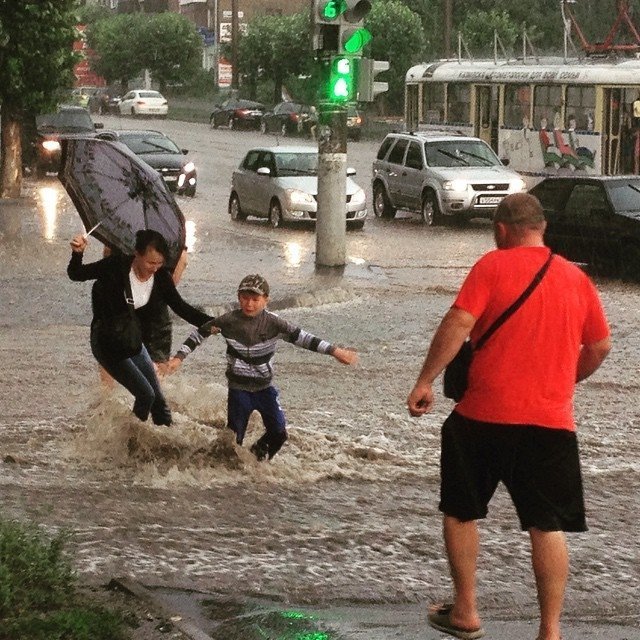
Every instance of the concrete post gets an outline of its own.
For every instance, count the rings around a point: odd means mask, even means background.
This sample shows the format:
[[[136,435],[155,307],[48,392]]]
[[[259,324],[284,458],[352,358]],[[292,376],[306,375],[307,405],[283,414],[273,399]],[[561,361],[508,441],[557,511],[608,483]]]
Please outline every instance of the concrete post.
[[[325,267],[343,267],[346,262],[346,165],[347,161],[346,118],[346,107],[329,104],[321,104],[319,111],[318,136],[318,210],[316,224],[316,266]]]

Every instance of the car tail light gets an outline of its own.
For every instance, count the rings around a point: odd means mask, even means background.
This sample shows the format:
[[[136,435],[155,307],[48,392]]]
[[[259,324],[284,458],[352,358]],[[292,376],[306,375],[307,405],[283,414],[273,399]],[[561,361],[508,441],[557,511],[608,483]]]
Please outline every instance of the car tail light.
[[[136,104],[139,105],[144,105],[145,103],[145,101],[141,100],[136,101]]]
[[[361,116],[357,116],[355,119],[356,124],[360,125],[362,123],[362,119]]]
[[[299,119],[299,115],[295,113],[291,113],[289,116],[289,117],[293,122],[297,122]]]
[[[237,116],[242,117],[246,116],[249,111],[248,109],[237,109],[235,112]]]

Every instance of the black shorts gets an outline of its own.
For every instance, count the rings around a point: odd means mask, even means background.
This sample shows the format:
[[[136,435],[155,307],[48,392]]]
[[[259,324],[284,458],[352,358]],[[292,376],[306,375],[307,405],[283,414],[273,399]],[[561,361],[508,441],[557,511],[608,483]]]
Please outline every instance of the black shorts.
[[[535,528],[545,531],[587,531],[577,440],[575,432],[529,425],[509,425],[488,423],[471,420],[453,411],[442,426],[441,473],[441,499],[439,507],[442,512],[463,521],[486,518],[488,504],[500,481],[504,483],[513,501],[523,530]]]

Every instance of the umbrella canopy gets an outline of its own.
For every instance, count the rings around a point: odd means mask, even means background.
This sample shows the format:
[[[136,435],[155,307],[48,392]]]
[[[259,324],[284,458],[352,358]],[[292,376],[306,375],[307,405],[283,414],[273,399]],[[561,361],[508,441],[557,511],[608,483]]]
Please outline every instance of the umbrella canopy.
[[[99,139],[78,137],[61,140],[62,154],[58,177],[67,191],[79,213],[86,230],[110,247],[114,247],[129,255],[134,253],[136,232],[143,229],[152,229],[162,234],[170,247],[170,264],[175,263],[185,244],[185,220],[171,193],[158,173],[122,144]]]

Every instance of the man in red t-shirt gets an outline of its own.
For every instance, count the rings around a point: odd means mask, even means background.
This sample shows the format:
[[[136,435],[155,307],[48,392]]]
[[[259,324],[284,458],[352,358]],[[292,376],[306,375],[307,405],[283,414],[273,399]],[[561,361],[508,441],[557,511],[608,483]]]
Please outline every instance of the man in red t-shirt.
[[[573,410],[574,385],[597,370],[611,348],[609,328],[596,288],[582,271],[556,254],[539,284],[516,312],[474,353],[466,392],[442,427],[441,483],[440,509],[444,514],[444,538],[455,590],[454,603],[432,607],[428,620],[433,627],[457,637],[472,639],[484,635],[476,605],[475,581],[479,539],[476,520],[486,517],[488,504],[500,480],[505,484],[512,498],[523,530],[529,531],[541,618],[537,640],[560,640],[560,621],[568,572],[568,555],[564,531],[586,531],[583,496]],[[473,266],[452,306],[436,330],[417,381],[406,402],[411,416],[420,416],[431,410],[434,402],[433,383],[469,336],[474,345],[499,315],[513,303],[528,286],[551,253],[542,240],[546,224],[540,203],[530,194],[512,194],[503,200],[494,215],[494,233],[497,249],[486,254]]]

